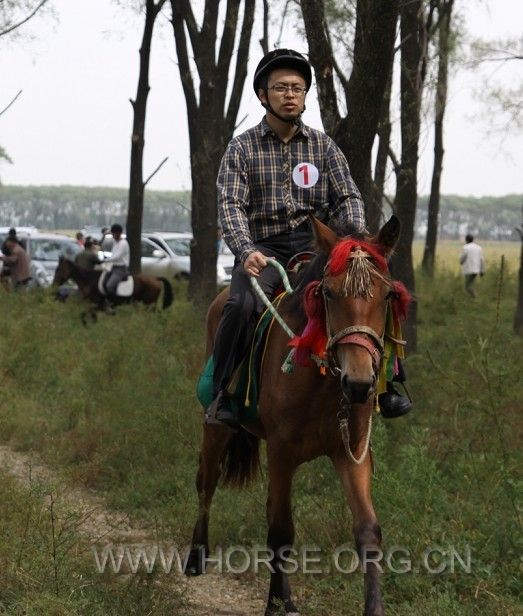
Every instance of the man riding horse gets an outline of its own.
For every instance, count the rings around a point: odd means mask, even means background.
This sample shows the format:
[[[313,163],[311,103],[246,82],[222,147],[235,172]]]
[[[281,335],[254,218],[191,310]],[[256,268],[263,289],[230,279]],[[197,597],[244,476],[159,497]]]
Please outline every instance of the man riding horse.
[[[333,140],[323,132],[305,125],[300,118],[305,108],[305,99],[312,82],[311,66],[302,55],[292,49],[277,49],[265,55],[257,66],[253,83],[254,90],[266,112],[261,123],[231,140],[223,157],[217,180],[219,217],[224,239],[236,257],[230,287],[230,291],[216,335],[213,354],[213,401],[206,413],[206,421],[221,422],[235,428],[237,421],[227,389],[231,377],[247,351],[257,320],[263,309],[263,302],[254,294],[249,278],[254,275],[269,298],[281,283],[277,269],[266,266],[269,259],[277,259],[284,267],[296,253],[313,250],[310,216],[315,216],[337,230],[339,235],[345,235],[348,231],[363,232],[365,228],[364,206],[358,189],[351,176],[346,158]],[[410,410],[412,404],[389,384],[386,393],[381,394],[379,400],[382,415],[388,418],[403,415]]]

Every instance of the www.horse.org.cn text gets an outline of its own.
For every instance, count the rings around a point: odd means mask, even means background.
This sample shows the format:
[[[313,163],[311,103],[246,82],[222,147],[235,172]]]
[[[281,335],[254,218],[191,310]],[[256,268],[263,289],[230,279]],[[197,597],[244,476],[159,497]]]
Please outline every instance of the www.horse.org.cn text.
[[[299,573],[312,575],[334,573],[347,575],[366,570],[370,564],[375,564],[381,572],[395,574],[415,574],[436,575],[460,573],[469,574],[472,570],[472,555],[470,546],[434,545],[427,546],[423,551],[415,553],[405,546],[394,546],[384,550],[363,548],[359,555],[355,548],[346,544],[330,550],[310,545],[280,549],[278,554],[265,546],[217,546],[211,555],[206,556],[202,547],[201,556],[204,572],[241,574],[248,572],[258,573],[263,570],[273,571],[272,562],[275,556],[280,556],[281,568],[287,574]],[[129,573],[152,572],[184,574],[190,549],[171,545],[133,546],[111,544],[103,547],[92,546],[97,572]]]

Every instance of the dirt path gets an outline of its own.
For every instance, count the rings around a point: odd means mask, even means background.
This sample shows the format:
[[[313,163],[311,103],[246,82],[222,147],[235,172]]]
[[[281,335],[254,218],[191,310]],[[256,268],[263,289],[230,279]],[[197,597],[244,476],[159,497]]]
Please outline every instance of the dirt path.
[[[99,547],[106,545],[124,545],[131,550],[142,547],[147,551],[157,545],[149,531],[131,526],[127,515],[122,512],[110,511],[105,507],[103,499],[88,490],[65,486],[55,471],[47,466],[34,454],[18,452],[4,446],[0,446],[0,467],[19,481],[23,486],[28,487],[35,482],[53,486],[53,497],[58,505],[75,515],[77,531],[90,543]],[[177,585],[181,584],[194,611],[194,616],[257,616],[264,613],[264,591],[251,580],[249,584],[240,581],[230,574],[211,573],[193,578],[188,578],[177,574]]]

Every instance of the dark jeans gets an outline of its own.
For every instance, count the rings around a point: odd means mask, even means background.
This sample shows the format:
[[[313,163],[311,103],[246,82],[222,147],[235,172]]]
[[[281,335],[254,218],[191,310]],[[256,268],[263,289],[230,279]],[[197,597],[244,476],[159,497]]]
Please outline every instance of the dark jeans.
[[[475,297],[475,295],[474,284],[477,276],[476,272],[471,274],[466,274],[465,277],[465,289],[471,296]]]
[[[116,295],[116,290],[119,283],[127,278],[129,274],[129,269],[125,266],[113,266],[107,278],[105,285],[106,290],[109,295]]]
[[[236,260],[232,274],[229,298],[224,307],[221,320],[216,335],[213,356],[214,367],[213,394],[215,398],[219,391],[225,389],[235,369],[246,354],[255,329],[257,320],[264,308],[262,301],[254,291],[249,280],[250,276],[245,271],[242,263]],[[274,257],[285,267],[288,262],[296,253],[312,249],[312,233],[307,223],[303,223],[298,229],[265,239],[255,244],[256,249],[270,257]],[[260,286],[269,298],[281,285],[281,277],[276,268],[268,265],[261,272],[257,279]]]

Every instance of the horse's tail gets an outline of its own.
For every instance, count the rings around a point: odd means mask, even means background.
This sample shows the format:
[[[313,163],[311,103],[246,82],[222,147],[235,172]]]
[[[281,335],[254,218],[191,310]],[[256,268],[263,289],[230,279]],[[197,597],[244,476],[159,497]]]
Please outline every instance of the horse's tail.
[[[259,438],[242,428],[238,428],[240,429],[232,435],[222,460],[222,468],[224,479],[224,484],[231,487],[242,488],[247,486],[250,482],[256,478],[260,467],[259,450]]]
[[[163,277],[159,278],[163,285],[163,300],[162,309],[165,309],[171,305],[173,301],[173,293],[172,286],[168,280]]]

